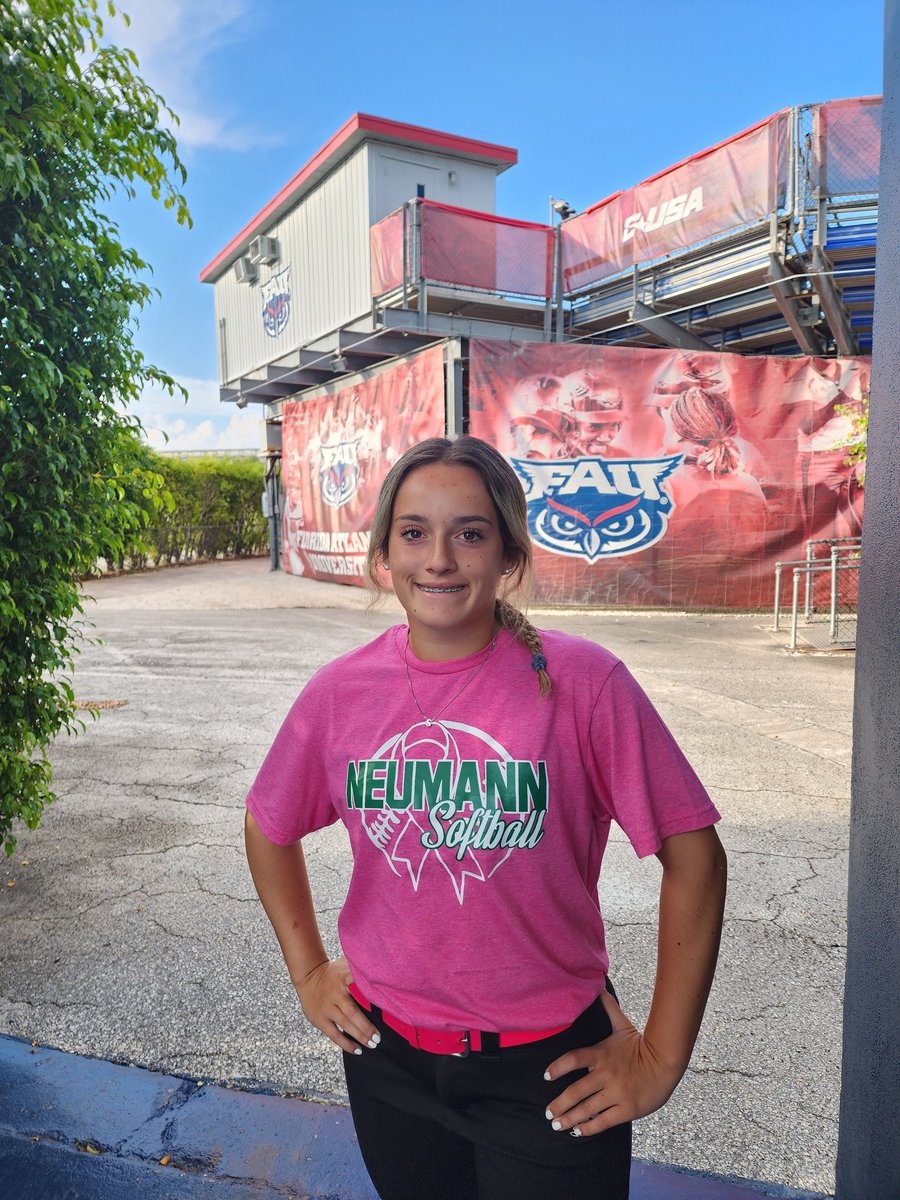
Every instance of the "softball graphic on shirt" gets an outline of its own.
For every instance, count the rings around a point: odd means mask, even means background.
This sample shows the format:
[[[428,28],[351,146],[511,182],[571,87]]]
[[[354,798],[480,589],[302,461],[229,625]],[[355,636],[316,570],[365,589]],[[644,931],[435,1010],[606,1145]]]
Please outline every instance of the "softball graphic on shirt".
[[[467,879],[485,884],[512,854],[530,851],[542,840],[549,797],[546,762],[514,759],[492,736],[471,725],[442,719],[429,725],[421,721],[388,739],[371,758],[347,762],[346,801],[348,810],[359,810],[364,829],[395,875],[408,878],[416,891],[424,876],[438,866],[451,882],[460,905],[464,902]]]

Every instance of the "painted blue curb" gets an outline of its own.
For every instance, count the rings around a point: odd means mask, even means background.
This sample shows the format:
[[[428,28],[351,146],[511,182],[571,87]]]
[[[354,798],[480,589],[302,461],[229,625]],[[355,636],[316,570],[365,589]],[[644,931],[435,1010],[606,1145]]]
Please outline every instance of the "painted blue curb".
[[[377,1200],[359,1153],[348,1110],[344,1106],[289,1099],[254,1091],[240,1091],[76,1055],[0,1036],[0,1195],[9,1200],[118,1200],[139,1196],[143,1200],[289,1200]],[[637,1162],[632,1170],[632,1200],[758,1200],[761,1195],[787,1200],[825,1200],[819,1196],[749,1181],[729,1180]]]
[[[377,1200],[359,1154],[348,1111],[344,1106],[287,1100],[273,1095],[243,1092],[52,1050],[9,1038],[0,1038],[0,1137],[5,1145],[0,1171],[0,1194],[13,1200],[41,1197],[93,1200],[126,1196],[264,1198],[299,1196],[313,1200]],[[9,1166],[12,1151],[20,1164]]]

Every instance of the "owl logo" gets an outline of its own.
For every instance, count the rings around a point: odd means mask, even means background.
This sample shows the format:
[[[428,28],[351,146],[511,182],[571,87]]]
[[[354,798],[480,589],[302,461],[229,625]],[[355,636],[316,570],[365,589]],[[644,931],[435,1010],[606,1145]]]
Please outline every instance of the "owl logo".
[[[291,299],[291,266],[287,265],[282,271],[275,274],[267,281],[261,285],[260,296],[262,303],[262,320],[266,334],[271,337],[278,337],[286,327],[290,315]]]
[[[320,475],[322,499],[329,507],[338,508],[347,503],[357,492],[359,479],[358,452],[361,436],[354,439],[321,447],[321,458]]]
[[[602,558],[622,556],[644,550],[664,537],[675,502],[661,484],[683,462],[683,454],[650,459],[571,458],[544,462],[512,458],[512,464],[525,488],[530,532],[536,544],[552,552],[593,563]]]

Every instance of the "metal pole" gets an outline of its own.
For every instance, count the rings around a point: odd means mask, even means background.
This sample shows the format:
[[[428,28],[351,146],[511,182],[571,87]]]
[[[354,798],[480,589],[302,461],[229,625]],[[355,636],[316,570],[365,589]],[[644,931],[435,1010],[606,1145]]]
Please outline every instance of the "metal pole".
[[[812,572],[808,571],[806,575],[804,614],[807,621],[810,619],[812,611]],[[806,550],[807,567],[811,566],[815,556],[814,547],[815,543],[808,540]]]
[[[797,207],[798,189],[797,185],[798,173],[797,163],[798,155],[798,111],[796,107],[792,107],[790,111],[789,130],[789,185],[786,206],[787,211],[786,215],[793,221]]]
[[[463,394],[463,369],[461,340],[456,338],[447,340],[445,351],[446,385],[446,405],[445,420],[446,436],[451,437],[464,433]]]
[[[418,315],[417,323],[420,329],[425,328],[425,319],[427,308],[427,300],[425,282],[423,272],[421,227],[422,229],[422,201],[417,198],[415,202],[415,267],[418,291],[418,299],[417,303]]]
[[[795,651],[797,643],[798,612],[799,596],[799,579],[801,568],[795,568],[793,572],[792,608],[791,623],[791,634],[789,646],[791,651]]]
[[[837,639],[838,616],[837,612],[838,600],[838,559],[839,551],[837,547],[833,547],[831,553],[831,599],[830,622],[830,638],[833,643]]]
[[[561,223],[555,226],[555,271],[556,275],[555,288],[556,321],[555,336],[555,341],[559,342],[563,341],[564,322],[563,297],[564,299],[562,266]]]
[[[403,229],[402,259],[403,269],[402,298],[402,307],[404,310],[408,309],[409,265],[408,241],[409,233],[409,201],[404,202],[402,211],[403,215],[402,225]]]
[[[551,228],[550,236],[551,240],[550,246],[551,266],[548,294],[545,299],[544,326],[544,341],[551,341],[553,328],[553,306],[556,287],[557,258],[556,249],[556,235],[553,226],[553,212],[552,205],[553,197],[550,196],[550,219],[549,224]]]
[[[270,571],[277,571],[280,565],[279,542],[280,508],[278,490],[278,480],[275,467],[275,461],[274,457],[267,462],[266,481],[266,487],[268,499],[268,518],[270,549]]]
[[[780,629],[780,609],[782,562],[776,562],[775,567],[775,584],[774,607],[774,622],[773,627],[776,632]]]

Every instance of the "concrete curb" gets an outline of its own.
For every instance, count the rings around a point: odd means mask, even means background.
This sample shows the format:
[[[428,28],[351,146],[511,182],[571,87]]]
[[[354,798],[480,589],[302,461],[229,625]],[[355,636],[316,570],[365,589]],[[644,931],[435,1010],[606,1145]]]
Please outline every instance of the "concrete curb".
[[[377,1200],[359,1154],[348,1109],[343,1106],[288,1099],[261,1092],[234,1090],[197,1081],[89,1058],[0,1036],[0,1194],[18,1200],[110,1200],[138,1194],[143,1200],[181,1200],[182,1196],[224,1200],[293,1198],[305,1200]],[[632,1200],[750,1200],[761,1195],[789,1200],[825,1200],[820,1195],[758,1183],[718,1178],[636,1162],[632,1172]]]

